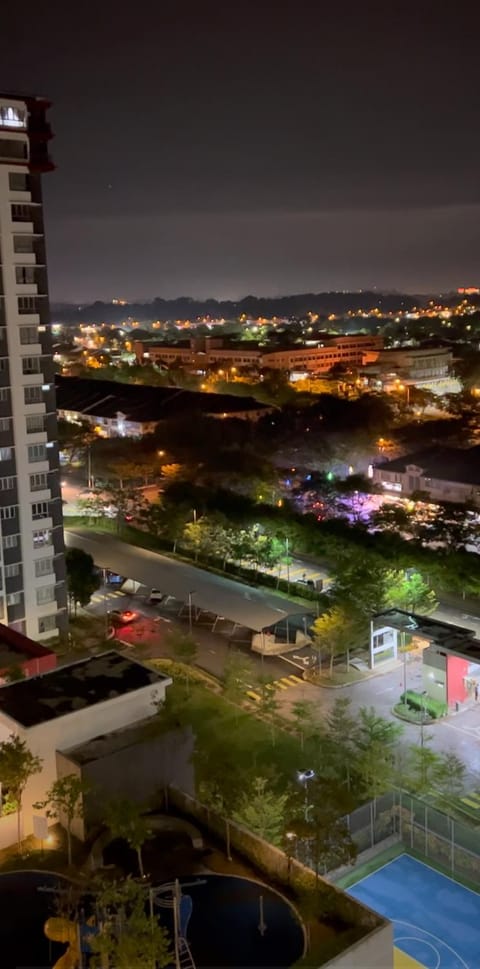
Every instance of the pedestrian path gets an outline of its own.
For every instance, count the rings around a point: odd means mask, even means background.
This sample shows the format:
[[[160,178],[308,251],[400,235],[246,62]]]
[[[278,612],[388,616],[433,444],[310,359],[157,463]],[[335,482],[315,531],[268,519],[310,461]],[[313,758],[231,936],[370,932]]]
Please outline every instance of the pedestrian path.
[[[280,690],[284,691],[290,688],[297,687],[300,685],[304,686],[304,680],[292,673],[291,675],[283,677],[267,684],[265,688],[273,692]],[[262,698],[260,694],[253,689],[246,691],[246,695],[257,702],[261,702]]]

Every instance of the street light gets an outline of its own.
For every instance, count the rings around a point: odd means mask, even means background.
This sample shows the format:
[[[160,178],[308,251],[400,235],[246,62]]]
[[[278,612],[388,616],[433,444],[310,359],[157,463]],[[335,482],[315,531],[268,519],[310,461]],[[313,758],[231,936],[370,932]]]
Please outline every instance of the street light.
[[[193,590],[188,593],[188,597],[189,619],[189,631],[190,637],[192,634],[192,597],[195,593],[195,590]]]
[[[305,807],[304,811],[305,815],[305,820],[308,824],[308,813],[309,809],[308,798],[308,786],[309,782],[315,778],[315,771],[312,769],[304,769],[300,770],[297,770],[297,779],[299,783],[305,785]]]

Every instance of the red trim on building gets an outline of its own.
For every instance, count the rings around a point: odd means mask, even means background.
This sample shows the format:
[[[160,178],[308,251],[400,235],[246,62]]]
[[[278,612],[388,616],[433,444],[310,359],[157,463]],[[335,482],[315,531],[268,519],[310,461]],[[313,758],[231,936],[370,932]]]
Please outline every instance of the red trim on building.
[[[34,641],[6,625],[0,623],[0,645],[6,646],[12,653],[12,661],[9,666],[20,666],[25,676],[36,676],[55,669],[57,665],[57,657],[56,653],[39,643]],[[4,667],[0,672],[0,678],[8,671],[8,667]]]

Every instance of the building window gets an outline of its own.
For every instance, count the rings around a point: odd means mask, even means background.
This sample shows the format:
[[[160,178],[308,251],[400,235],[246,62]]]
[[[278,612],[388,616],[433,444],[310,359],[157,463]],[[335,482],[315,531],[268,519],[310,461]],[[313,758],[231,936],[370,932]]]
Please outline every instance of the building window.
[[[32,520],[38,520],[44,518],[49,517],[49,509],[47,501],[41,501],[39,502],[34,502],[32,505]]]
[[[41,529],[33,532],[33,547],[38,548],[52,544],[52,531],[49,529]]]
[[[29,177],[26,173],[9,172],[9,187],[10,191],[30,191]]]
[[[15,592],[7,594],[6,598],[7,606],[11,606],[20,605],[22,601],[22,592]]]
[[[40,403],[43,401],[43,394],[42,387],[38,385],[28,386],[24,387],[24,400],[25,404],[29,404]]]
[[[27,235],[18,235],[14,237],[14,252],[18,254],[27,253],[34,253],[34,241],[32,237]]]
[[[10,418],[0,418],[0,433],[4,433],[9,431],[10,429]]]
[[[36,597],[37,605],[41,605],[55,601],[55,585],[51,586],[46,586],[36,590]]]
[[[6,506],[0,507],[0,519],[4,520],[9,519],[13,519],[16,517],[18,505],[12,505],[10,506]]]
[[[26,129],[27,125],[27,114],[26,109],[15,105],[5,105],[0,107],[0,127],[7,128]]]
[[[47,460],[46,448],[47,447],[43,444],[28,445],[28,459],[29,463],[35,463]]]
[[[0,138],[0,157],[23,160],[27,159],[28,156],[27,141],[17,141],[4,138]],[[13,211],[12,213],[12,220],[13,218]]]
[[[44,415],[30,415],[26,417],[26,427],[27,433],[39,433],[44,431],[45,429]]]
[[[30,475],[30,491],[34,492],[35,491],[43,490],[48,487],[48,480],[46,471],[41,473],[37,473]]]
[[[38,630],[40,634],[43,633],[52,631],[56,629],[56,613],[39,619],[38,622]]]
[[[35,284],[35,267],[31,266],[17,266],[15,270],[16,276],[16,283],[20,285],[30,284]]]
[[[0,491],[8,490],[12,490],[15,486],[16,480],[14,476],[9,476],[5,477],[0,477]]]
[[[16,576],[20,575],[21,567],[20,563],[15,563],[10,565],[6,565],[4,569],[5,578],[12,578]]]
[[[34,296],[20,296],[17,298],[18,306],[18,310],[19,314],[32,314],[37,312],[37,298]]]
[[[22,357],[22,373],[25,375],[33,374],[37,374],[41,372],[41,356],[36,356],[32,357]]]
[[[35,326],[20,326],[20,345],[26,345],[38,343],[38,328]]]
[[[4,550],[10,549],[18,547],[19,541],[19,534],[4,536],[2,540],[2,546]]]
[[[6,372],[7,368],[8,361],[8,357],[1,357],[0,360],[0,372]]]
[[[11,207],[11,213],[12,221],[21,222],[28,222],[32,221],[32,210],[30,205],[26,204],[22,204],[14,203]]]
[[[10,447],[0,447],[0,461],[4,461],[11,460],[13,455],[13,449]]]
[[[35,576],[38,577],[51,574],[54,572],[54,565],[53,558],[49,557],[47,558],[43,558],[35,561]]]
[[[8,399],[9,389],[5,387],[1,387],[3,388],[0,388],[0,403],[6,403]]]

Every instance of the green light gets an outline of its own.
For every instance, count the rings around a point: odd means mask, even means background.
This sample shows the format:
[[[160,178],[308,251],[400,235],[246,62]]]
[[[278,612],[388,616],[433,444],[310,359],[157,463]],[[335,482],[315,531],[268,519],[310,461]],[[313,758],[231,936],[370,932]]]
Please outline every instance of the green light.
[[[333,479],[334,477],[333,472],[329,471],[326,476],[328,481],[334,480]]]

